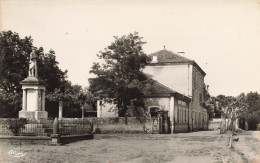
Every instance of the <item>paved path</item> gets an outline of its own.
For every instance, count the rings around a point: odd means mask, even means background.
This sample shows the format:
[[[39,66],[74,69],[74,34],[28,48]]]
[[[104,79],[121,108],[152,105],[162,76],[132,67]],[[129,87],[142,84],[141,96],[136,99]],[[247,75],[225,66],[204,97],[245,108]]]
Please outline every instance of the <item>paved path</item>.
[[[21,147],[13,145],[0,144],[0,162],[37,162],[41,163],[56,162],[103,162],[109,163],[120,162],[131,162],[135,163],[142,162],[146,163],[155,162],[178,162],[182,163],[189,162],[193,163],[230,162],[243,162],[245,161],[238,151],[233,150],[228,147],[229,135],[225,134],[220,136],[219,131],[201,131],[203,132],[184,133],[168,135],[150,134],[117,134],[95,135],[95,140],[89,140],[76,142],[61,146],[28,145],[22,145]],[[19,152],[26,153],[25,157],[17,158],[13,157],[7,154],[11,150],[15,150]]]

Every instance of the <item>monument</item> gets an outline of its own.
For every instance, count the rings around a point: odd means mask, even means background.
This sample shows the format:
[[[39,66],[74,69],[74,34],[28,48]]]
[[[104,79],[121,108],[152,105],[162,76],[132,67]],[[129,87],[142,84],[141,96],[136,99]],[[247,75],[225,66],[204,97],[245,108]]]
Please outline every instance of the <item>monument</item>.
[[[45,82],[38,78],[37,59],[37,57],[34,50],[30,55],[30,61],[29,66],[28,77],[26,78],[22,81],[19,83],[22,85],[23,95],[22,105],[22,109],[19,113],[19,118],[36,119],[34,120],[46,119],[48,118],[48,114],[45,110],[45,91],[46,85],[45,87]]]

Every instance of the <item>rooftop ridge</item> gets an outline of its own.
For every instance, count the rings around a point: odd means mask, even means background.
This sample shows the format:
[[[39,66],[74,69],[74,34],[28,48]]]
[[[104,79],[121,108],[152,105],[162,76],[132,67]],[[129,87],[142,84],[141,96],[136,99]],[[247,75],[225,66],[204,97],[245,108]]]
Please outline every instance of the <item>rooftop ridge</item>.
[[[149,56],[152,55],[150,56],[154,56],[154,54],[159,53],[165,51],[169,53],[177,56],[191,61],[195,61],[193,60],[192,60],[183,56],[180,55],[171,51],[166,49],[162,49],[162,50],[149,54]]]
[[[152,57],[157,55],[156,62],[150,62],[149,65],[157,65],[174,64],[179,64],[177,63],[184,64],[182,63],[187,64],[185,63],[195,65],[204,76],[206,75],[206,74],[197,63],[193,60],[192,60],[180,55],[168,50],[164,49],[150,54],[148,56]]]
[[[170,62],[168,63],[175,62],[184,62],[186,63],[194,61],[192,60],[180,55],[168,50],[164,49],[150,54],[147,56],[157,56],[158,58],[158,62],[163,62],[165,63]]]

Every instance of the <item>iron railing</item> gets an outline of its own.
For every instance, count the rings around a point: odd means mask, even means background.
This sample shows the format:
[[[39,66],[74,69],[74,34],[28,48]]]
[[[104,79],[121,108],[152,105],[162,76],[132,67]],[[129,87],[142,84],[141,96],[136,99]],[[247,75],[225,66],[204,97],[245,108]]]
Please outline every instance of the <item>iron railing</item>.
[[[0,122],[0,136],[50,136],[52,132],[53,128],[53,120],[38,120],[20,119],[1,119]]]
[[[90,119],[62,119],[64,120],[59,120],[59,134],[62,135],[77,135],[88,134],[92,134],[93,132],[93,121]]]

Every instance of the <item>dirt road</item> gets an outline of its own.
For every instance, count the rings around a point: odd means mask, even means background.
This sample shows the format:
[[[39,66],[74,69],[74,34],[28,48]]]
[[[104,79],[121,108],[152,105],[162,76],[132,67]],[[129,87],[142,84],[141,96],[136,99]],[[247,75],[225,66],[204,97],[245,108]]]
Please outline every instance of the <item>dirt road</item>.
[[[260,132],[258,131],[246,131],[248,132],[241,133],[237,135],[234,135],[234,139],[240,138],[239,139],[238,141],[234,141],[232,145],[234,146],[233,150],[240,155],[242,159],[246,162],[260,163]]]
[[[51,162],[104,162],[108,163],[121,162],[131,162],[135,163],[142,162],[148,163],[153,162],[190,162],[194,163],[226,162],[244,162],[249,159],[243,157],[237,150],[228,148],[229,135],[220,135],[218,131],[203,131],[199,132],[174,134],[170,135],[148,134],[113,134],[95,135],[95,140],[89,140],[76,142],[61,146],[28,145],[22,145],[21,148],[19,146],[4,144],[0,144],[0,162],[38,162],[42,163]],[[8,153],[11,149],[21,153],[26,153],[26,155],[20,158],[11,157]],[[250,132],[249,135],[244,135],[246,140],[246,136],[250,136]],[[240,144],[234,144],[235,147]],[[252,157],[255,153],[251,153]]]

